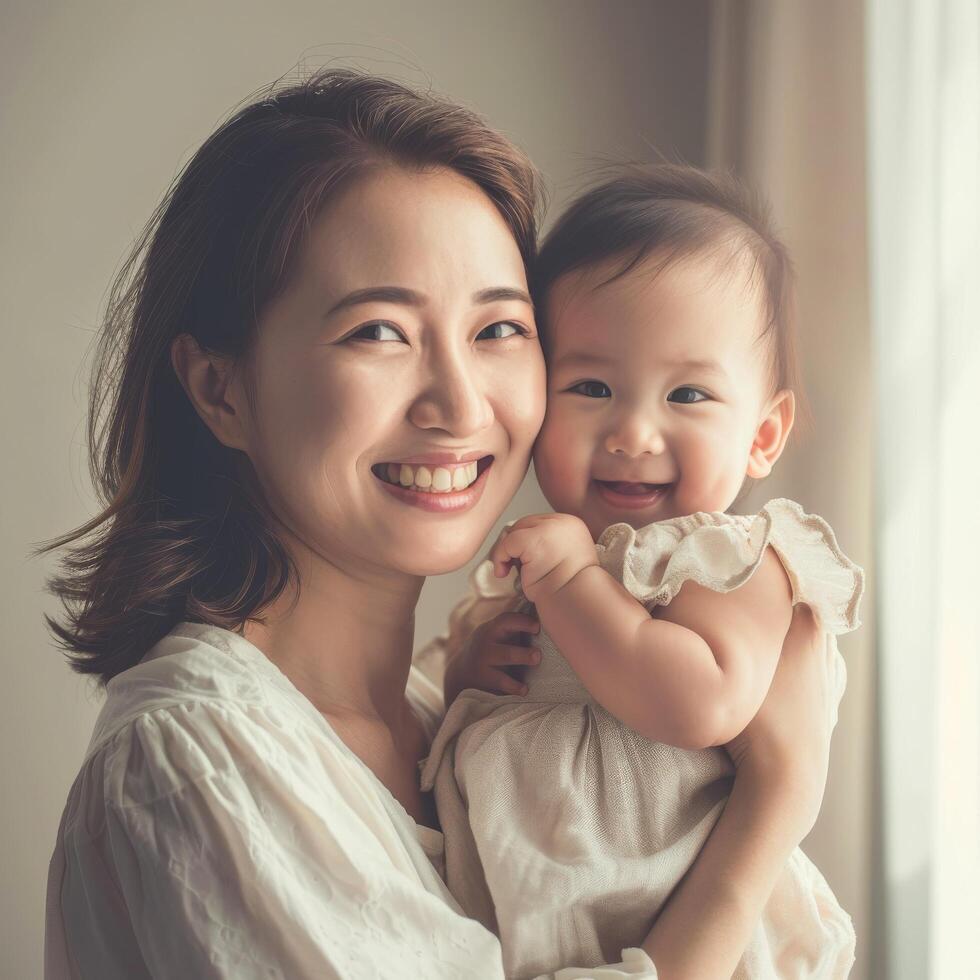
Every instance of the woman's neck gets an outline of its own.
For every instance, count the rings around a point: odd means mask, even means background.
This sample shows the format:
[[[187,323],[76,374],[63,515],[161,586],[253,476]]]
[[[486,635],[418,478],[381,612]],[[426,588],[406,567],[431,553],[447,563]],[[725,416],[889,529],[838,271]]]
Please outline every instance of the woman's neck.
[[[251,620],[245,625],[245,638],[257,646],[322,713],[336,717],[351,714],[381,721],[394,730],[404,723],[406,711],[405,692],[411,663],[414,634],[414,611],[425,579],[388,570],[368,569],[349,563],[333,563],[306,550],[296,563],[302,587],[298,591],[291,585],[262,615],[262,622]]]

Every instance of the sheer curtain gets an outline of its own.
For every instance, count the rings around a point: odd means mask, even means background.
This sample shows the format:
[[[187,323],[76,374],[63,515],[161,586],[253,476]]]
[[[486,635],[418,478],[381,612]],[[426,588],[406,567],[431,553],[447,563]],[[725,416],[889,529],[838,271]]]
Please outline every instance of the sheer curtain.
[[[980,976],[980,857],[980,475],[980,200],[980,17],[976,0],[867,0],[868,143],[873,343],[876,402],[875,506],[878,571],[881,867],[879,885],[881,941],[890,980],[952,980]]]
[[[813,425],[803,428],[771,476],[754,489],[749,507],[775,496],[788,496],[830,521],[846,554],[865,567],[870,585],[874,580],[872,488],[872,375],[867,256],[863,15],[853,0],[746,0],[736,3],[720,0],[714,5],[709,140],[710,164],[734,169],[770,198],[774,219],[792,253],[798,273],[801,360]],[[874,605],[869,596],[862,605],[863,628],[840,639],[849,682],[833,743],[829,781],[819,822],[802,846],[828,880],[844,908],[851,914],[858,938],[857,957],[851,980],[872,978],[872,912],[874,684]]]
[[[827,795],[817,829],[804,844],[856,922],[858,956],[851,980],[962,980],[980,978],[980,667],[980,249],[977,181],[980,174],[980,17],[977,0],[823,0],[716,0],[712,7],[709,161],[738,171],[767,194],[799,268],[802,364],[815,424],[758,492],[792,496],[830,520],[846,550],[870,572],[861,631],[843,639],[850,677],[834,745]]]

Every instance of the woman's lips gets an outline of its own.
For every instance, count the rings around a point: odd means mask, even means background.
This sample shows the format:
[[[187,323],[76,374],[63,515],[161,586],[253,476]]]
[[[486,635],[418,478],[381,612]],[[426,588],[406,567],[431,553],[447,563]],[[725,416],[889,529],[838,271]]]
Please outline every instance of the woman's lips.
[[[463,489],[435,492],[408,487],[384,479],[380,473],[373,470],[373,474],[386,492],[400,501],[427,511],[441,513],[463,511],[473,507],[481,497],[488,479],[488,474],[494,460],[493,456],[484,456],[477,463],[478,475],[472,483]]]
[[[600,497],[609,505],[618,509],[644,509],[655,505],[665,498],[672,484],[657,484],[626,481],[606,481],[597,479],[593,481]]]

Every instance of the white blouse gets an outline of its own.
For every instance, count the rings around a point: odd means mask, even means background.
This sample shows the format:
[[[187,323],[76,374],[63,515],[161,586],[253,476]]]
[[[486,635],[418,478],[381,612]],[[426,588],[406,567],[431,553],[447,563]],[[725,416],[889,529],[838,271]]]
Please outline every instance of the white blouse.
[[[149,652],[140,664],[113,678],[78,777],[70,790],[50,866],[46,910],[45,977],[126,980],[141,978],[287,978],[291,980],[342,978],[504,978],[499,940],[476,921],[465,917],[440,876],[443,835],[418,824],[313,706],[262,652],[239,635],[214,627],[183,622]],[[566,968],[554,973],[554,980],[656,978],[656,969],[643,949],[629,948],[618,965],[588,969]],[[413,664],[406,693],[431,737],[442,715],[441,691]]]

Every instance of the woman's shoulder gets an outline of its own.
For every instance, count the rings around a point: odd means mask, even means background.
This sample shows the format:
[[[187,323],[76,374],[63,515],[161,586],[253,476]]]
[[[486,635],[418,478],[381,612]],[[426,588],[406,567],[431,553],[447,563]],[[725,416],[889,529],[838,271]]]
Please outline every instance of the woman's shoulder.
[[[863,571],[843,553],[830,526],[819,516],[807,513],[792,500],[774,499],[751,516],[701,512],[655,523],[636,529],[626,524],[613,524],[600,535],[597,545],[600,564],[647,607],[668,605],[688,580],[717,592],[730,592],[748,581],[759,568],[770,546],[782,563],[793,589],[793,603],[808,603],[828,631],[841,634],[859,626],[858,609],[864,586]]]
[[[235,633],[202,624],[180,623],[148,652],[140,663],[112,679],[82,767],[98,769],[105,802],[127,805],[158,799],[208,779],[265,769],[287,772],[303,766],[321,765],[328,756],[332,765],[345,766],[343,754],[320,715],[260,651]]]
[[[226,630],[204,624],[184,622],[178,624],[146,653],[139,663],[112,678],[106,686],[106,699],[93,733],[90,751],[112,734],[142,716],[196,703],[262,704],[275,695],[274,679],[279,670],[252,645],[239,636]]]

